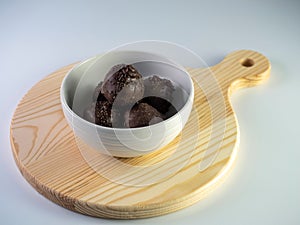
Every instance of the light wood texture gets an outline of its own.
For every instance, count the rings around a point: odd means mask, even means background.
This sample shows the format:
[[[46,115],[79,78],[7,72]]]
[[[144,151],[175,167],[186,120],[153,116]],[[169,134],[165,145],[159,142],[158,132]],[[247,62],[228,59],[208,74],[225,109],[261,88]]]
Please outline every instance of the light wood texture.
[[[11,144],[15,160],[21,172],[28,182],[39,192],[52,201],[71,210],[92,216],[123,219],[142,218],[156,216],[175,211],[188,206],[198,201],[204,197],[222,182],[228,173],[234,161],[239,141],[239,134],[237,121],[229,100],[230,94],[237,89],[256,85],[268,78],[270,70],[269,61],[262,55],[256,52],[245,50],[230,53],[221,63],[209,68],[199,69],[188,69],[194,81],[195,87],[194,107],[189,120],[182,133],[170,144],[164,148],[142,157],[126,159],[114,159],[128,165],[128,171],[123,171],[127,176],[124,184],[107,179],[107,174],[101,175],[92,168],[91,164],[103,167],[105,171],[113,172],[119,170],[108,163],[110,158],[94,152],[82,143],[76,140],[62,113],[59,97],[59,92],[61,81],[66,74],[75,64],[67,66],[46,77],[34,86],[21,100],[13,116],[11,124]],[[155,177],[176,166],[183,165],[181,169],[177,169],[174,173],[155,181]],[[87,163],[78,148],[91,153],[92,159]],[[148,180],[153,180],[152,185],[138,186]],[[142,166],[149,169],[135,170],[136,166]],[[151,170],[153,165],[159,165]],[[166,160],[172,156],[172,160]]]

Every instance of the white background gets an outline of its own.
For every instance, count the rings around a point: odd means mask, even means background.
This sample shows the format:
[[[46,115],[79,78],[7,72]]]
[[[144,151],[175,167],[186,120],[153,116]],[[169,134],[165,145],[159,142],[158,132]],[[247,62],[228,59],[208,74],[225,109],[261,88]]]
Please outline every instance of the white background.
[[[14,224],[146,224],[239,224],[262,224],[266,225],[287,224],[293,225],[300,224],[300,107],[300,1],[264,1],[260,0],[242,1],[150,1],[6,1],[0,0],[0,75],[1,79],[0,98],[0,141],[1,145],[0,158],[0,223],[5,225]],[[21,98],[34,84],[48,74],[65,65],[85,59],[124,43],[144,39],[155,39],[175,42],[190,48],[198,54],[210,65],[217,63],[229,52],[239,49],[253,49],[266,55],[272,63],[271,79],[263,85],[235,93],[232,100],[240,124],[241,136],[241,144],[234,169],[225,183],[205,199],[186,209],[164,216],[143,220],[127,221],[107,220],[85,216],[67,210],[49,201],[39,194],[23,179],[14,162],[9,144],[9,126],[13,111]]]

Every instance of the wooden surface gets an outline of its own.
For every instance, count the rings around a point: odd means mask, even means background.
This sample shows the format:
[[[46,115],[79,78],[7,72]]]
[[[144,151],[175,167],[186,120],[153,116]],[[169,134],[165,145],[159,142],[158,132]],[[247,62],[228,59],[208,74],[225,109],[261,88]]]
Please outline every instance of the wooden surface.
[[[100,217],[124,219],[140,218],[156,216],[175,211],[188,206],[198,201],[204,197],[222,182],[232,167],[237,151],[239,140],[239,133],[237,121],[229,100],[230,94],[237,89],[256,85],[268,78],[270,70],[269,61],[262,55],[253,51],[241,50],[230,54],[220,63],[212,67],[203,69],[188,69],[194,81],[195,89],[194,106],[189,120],[182,133],[169,145],[145,156],[128,159],[118,159],[96,153],[75,137],[64,118],[61,108],[59,97],[60,84],[64,76],[75,64],[64,67],[46,77],[34,86],[21,100],[13,116],[11,124],[11,144],[15,160],[21,172],[28,182],[39,192],[52,201],[68,209],[85,214]],[[116,162],[126,166],[119,169]],[[96,172],[96,166],[104,173]]]

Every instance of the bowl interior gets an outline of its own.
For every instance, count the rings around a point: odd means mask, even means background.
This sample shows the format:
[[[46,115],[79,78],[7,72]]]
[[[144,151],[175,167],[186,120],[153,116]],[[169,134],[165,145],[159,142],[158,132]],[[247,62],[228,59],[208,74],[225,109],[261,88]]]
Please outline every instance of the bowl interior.
[[[155,75],[171,80],[175,87],[175,91],[173,95],[172,105],[179,111],[187,102],[192,92],[193,88],[191,79],[186,71],[173,62],[157,55],[143,52],[121,51],[123,52],[111,52],[101,56],[95,57],[82,63],[71,70],[63,82],[62,87],[62,96],[69,108],[79,116],[83,118],[83,112],[92,102],[93,91],[100,81],[103,81],[106,74],[114,65],[123,63],[128,64],[132,64],[140,73],[144,77]]]

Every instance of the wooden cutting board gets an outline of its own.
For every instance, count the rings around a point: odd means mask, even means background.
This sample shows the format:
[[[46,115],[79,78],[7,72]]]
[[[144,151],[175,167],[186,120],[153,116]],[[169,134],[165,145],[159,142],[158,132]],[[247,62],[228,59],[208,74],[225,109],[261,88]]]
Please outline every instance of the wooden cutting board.
[[[256,52],[247,50],[240,50],[227,55],[221,63],[209,68],[188,70],[194,81],[195,91],[194,106],[188,122],[179,136],[167,146],[145,156],[127,159],[115,158],[102,155],[90,149],[73,135],[72,129],[68,126],[61,109],[59,92],[62,80],[66,74],[75,64],[64,67],[46,77],[35,85],[23,98],[18,105],[12,119],[10,131],[11,144],[15,161],[25,179],[40,193],[52,201],[71,210],[92,216],[123,219],[142,218],[161,215],[175,211],[193,204],[203,198],[223,181],[233,164],[237,151],[239,140],[239,131],[237,121],[229,100],[231,93],[237,89],[257,85],[268,78],[270,70],[270,63],[264,56]],[[82,152],[89,153],[89,160]],[[100,168],[103,173],[94,168]]]

